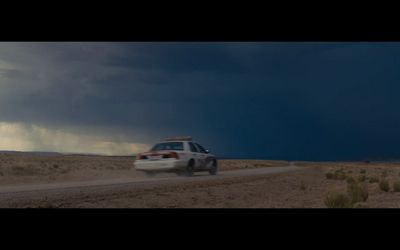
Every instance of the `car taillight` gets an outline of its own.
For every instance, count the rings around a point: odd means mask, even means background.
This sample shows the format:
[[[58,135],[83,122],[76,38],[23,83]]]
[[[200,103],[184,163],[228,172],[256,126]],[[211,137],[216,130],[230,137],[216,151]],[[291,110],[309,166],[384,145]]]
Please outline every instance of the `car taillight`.
[[[172,158],[179,159],[179,155],[175,152],[171,152],[162,156],[164,157],[162,158]]]

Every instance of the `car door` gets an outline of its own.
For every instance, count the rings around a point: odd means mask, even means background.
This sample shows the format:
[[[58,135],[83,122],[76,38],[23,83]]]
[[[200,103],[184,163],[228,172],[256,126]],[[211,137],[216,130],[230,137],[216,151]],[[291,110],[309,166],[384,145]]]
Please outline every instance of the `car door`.
[[[197,146],[195,146],[195,144],[191,142],[189,142],[190,152],[191,150],[191,156],[195,161],[195,168],[201,168],[203,166],[203,162],[201,154]]]

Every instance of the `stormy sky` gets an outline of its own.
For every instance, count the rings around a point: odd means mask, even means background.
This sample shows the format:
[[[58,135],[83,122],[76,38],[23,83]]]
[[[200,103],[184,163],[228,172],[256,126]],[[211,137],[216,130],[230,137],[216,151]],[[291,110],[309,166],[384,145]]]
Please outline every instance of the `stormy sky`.
[[[85,42],[9,43],[1,42],[0,47],[0,150],[47,151],[125,155],[147,150],[152,144],[166,137],[176,135],[190,135],[217,155],[245,158],[257,158],[299,160],[351,160],[400,158],[400,111],[400,42],[380,43],[253,42],[143,42],[101,43]]]

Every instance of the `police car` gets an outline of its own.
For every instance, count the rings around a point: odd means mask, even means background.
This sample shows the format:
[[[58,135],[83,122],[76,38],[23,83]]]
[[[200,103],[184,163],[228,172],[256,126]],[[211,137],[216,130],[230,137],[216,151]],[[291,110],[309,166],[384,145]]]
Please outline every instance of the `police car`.
[[[151,176],[158,172],[175,172],[177,175],[192,176],[194,172],[203,171],[207,171],[212,175],[216,175],[218,171],[218,166],[216,157],[199,144],[193,141],[191,137],[174,137],[165,139],[165,141],[155,144],[149,152],[137,154],[134,164],[136,170],[142,171]]]

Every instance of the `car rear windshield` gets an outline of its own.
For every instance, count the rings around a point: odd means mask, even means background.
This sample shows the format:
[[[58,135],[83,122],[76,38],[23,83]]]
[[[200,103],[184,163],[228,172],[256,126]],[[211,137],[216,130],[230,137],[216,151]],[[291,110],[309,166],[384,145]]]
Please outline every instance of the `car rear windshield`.
[[[183,143],[181,142],[167,142],[165,143],[160,143],[155,145],[152,149],[152,151],[170,150],[184,151]]]

